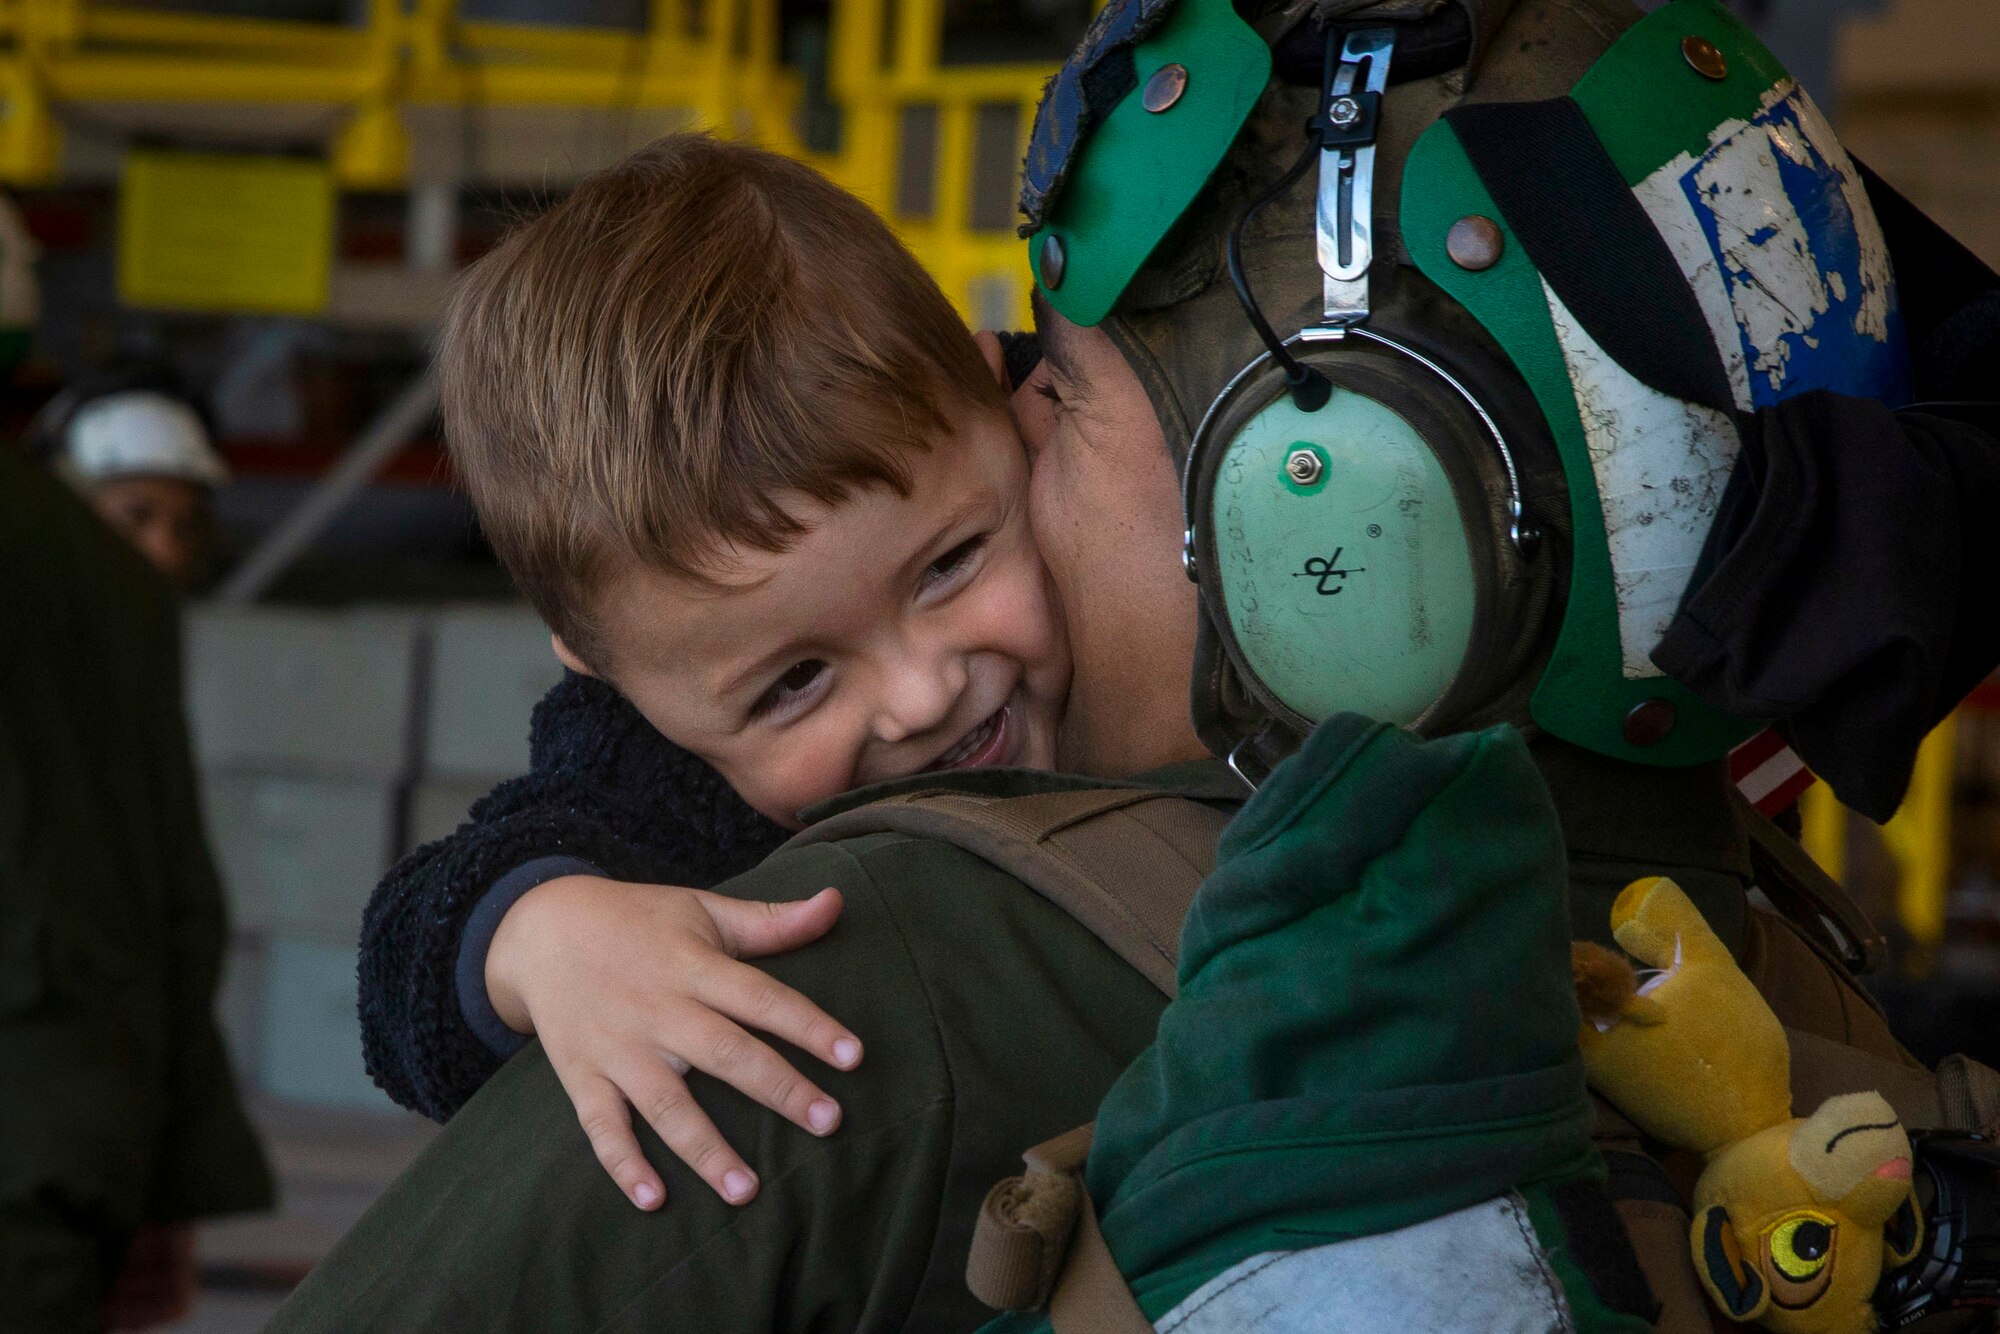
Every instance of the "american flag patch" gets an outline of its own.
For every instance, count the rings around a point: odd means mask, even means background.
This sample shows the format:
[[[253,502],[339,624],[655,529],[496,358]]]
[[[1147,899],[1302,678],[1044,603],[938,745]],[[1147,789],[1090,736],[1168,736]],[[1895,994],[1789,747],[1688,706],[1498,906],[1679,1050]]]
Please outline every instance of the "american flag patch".
[[[1775,728],[1767,728],[1735,748],[1728,757],[1730,779],[1759,813],[1769,818],[1788,808],[1816,781],[1815,776]]]

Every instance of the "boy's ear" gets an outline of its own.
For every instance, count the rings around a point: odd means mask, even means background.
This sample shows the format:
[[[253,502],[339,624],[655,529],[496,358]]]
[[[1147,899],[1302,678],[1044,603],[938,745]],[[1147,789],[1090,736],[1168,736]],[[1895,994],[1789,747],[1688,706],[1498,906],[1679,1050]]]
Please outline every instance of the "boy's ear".
[[[997,335],[989,330],[974,331],[973,339],[994,378],[1003,391],[1010,393],[1018,387],[1010,383],[1003,351]]]
[[[555,656],[565,668],[580,675],[593,678],[597,675],[582,659],[572,652],[559,635],[551,634],[551,644]]]

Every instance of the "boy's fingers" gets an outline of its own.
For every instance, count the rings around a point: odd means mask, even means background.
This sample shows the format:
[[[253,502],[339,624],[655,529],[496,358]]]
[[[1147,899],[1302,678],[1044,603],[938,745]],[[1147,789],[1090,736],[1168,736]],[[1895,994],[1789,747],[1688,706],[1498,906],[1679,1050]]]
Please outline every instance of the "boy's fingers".
[[[711,1012],[684,1050],[694,1066],[729,1085],[817,1136],[831,1133],[839,1124],[840,1106],[799,1073],[777,1053],[737,1024]]]
[[[660,1207],[666,1196],[661,1178],[642,1153],[632,1128],[626,1098],[612,1082],[599,1076],[591,1076],[575,1085],[564,1079],[581,1125],[599,1162],[621,1190],[638,1208],[649,1211]]]
[[[671,1151],[684,1162],[728,1203],[742,1205],[755,1196],[758,1183],[754,1174],[730,1146],[689,1092],[685,1081],[656,1065],[650,1072],[626,1083],[634,1105]]]
[[[748,1027],[769,1034],[806,1051],[838,1069],[851,1070],[862,1060],[861,1042],[807,997],[757,968],[741,964],[721,964],[704,979],[700,998],[715,1010]]]
[[[829,887],[807,900],[785,903],[769,903],[733,899],[703,891],[695,893],[717,928],[725,951],[736,958],[752,958],[794,950],[824,935],[839,918],[844,903],[839,890]]]

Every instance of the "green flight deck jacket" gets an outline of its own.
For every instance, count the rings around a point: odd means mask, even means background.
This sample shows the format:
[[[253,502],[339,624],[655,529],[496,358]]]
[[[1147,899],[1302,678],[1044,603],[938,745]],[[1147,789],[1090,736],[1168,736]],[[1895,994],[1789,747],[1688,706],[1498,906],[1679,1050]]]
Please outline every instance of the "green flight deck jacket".
[[[267,1168],[236,1094],[212,1009],[225,939],[223,899],[205,840],[183,714],[176,610],[164,584],[61,483],[25,459],[0,449],[0,1331],[95,1330],[99,1305],[133,1231],[144,1221],[177,1221],[268,1206],[272,1193]]]
[[[1654,1310],[1633,1255],[1604,1242],[1621,1234],[1591,1137],[1595,1119],[1576,1036],[1581,1019],[1572,984],[1565,856],[1555,810],[1519,732],[1509,725],[1432,739],[1353,715],[1334,715],[1276,770],[1222,835],[1215,865],[1189,906],[1180,942],[1176,995],[1161,1015],[1157,1037],[1115,1083],[1098,1110],[1086,1178],[1110,1253],[1149,1320],[1191,1334],[1267,1327],[1353,1330],[1531,1328],[1644,1334]],[[1014,1315],[985,1334],[1046,1332],[1046,1318]]]

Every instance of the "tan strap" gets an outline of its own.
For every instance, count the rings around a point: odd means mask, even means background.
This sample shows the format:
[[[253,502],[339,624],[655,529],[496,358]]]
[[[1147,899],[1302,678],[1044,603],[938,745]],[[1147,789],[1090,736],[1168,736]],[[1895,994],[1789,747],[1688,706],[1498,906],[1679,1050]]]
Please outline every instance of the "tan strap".
[[[1798,926],[1813,944],[1828,951],[1850,972],[1864,976],[1877,970],[1886,957],[1887,941],[1860,906],[1807,854],[1799,842],[1766,818],[1733,783],[1728,790],[1736,813],[1749,838],[1751,858],[1757,886],[1786,919]]]
[[[1745,922],[1739,965],[1765,999],[1782,1024],[1916,1069],[1918,1063],[1900,1046],[1876,1002],[1841,963],[1789,919],[1768,908],[1753,906]]]
[[[1000,1310],[1033,1310],[1048,1306],[1054,1334],[1151,1334],[1152,1327],[1139,1308],[1108,1250],[1082,1177],[1095,1129],[1088,1123],[1025,1151],[1028,1172],[996,1185],[983,1203],[968,1259],[967,1282],[975,1297]]]
[[[1196,891],[1214,865],[1216,844],[1245,792],[1231,787],[1189,794],[1114,785],[1002,797],[942,788],[901,794],[829,817],[795,836],[790,845],[805,845],[894,831],[962,847],[1016,877],[1089,930],[1170,999],[1175,995],[1179,933]],[[996,1184],[982,1204],[967,1260],[967,1286],[982,1303],[1001,1310],[1048,1309],[1054,1334],[1151,1334],[1152,1329],[1111,1257],[1082,1178],[1094,1128],[1088,1124],[1026,1151],[1027,1173]]]
[[[1927,1070],[1872,1054],[1820,1035],[1787,1027],[1786,1034],[1790,1051],[1791,1083],[1794,1114],[1808,1115],[1830,1096],[1872,1090],[1880,1093],[1890,1104],[1901,1121],[1911,1129],[1948,1128],[1940,1105],[1938,1080]]]
[[[788,847],[898,831],[962,847],[1014,876],[1072,916],[1170,998],[1174,995],[1179,931],[1198,886],[1213,867],[1216,842],[1235,809],[1152,788],[1094,787],[1002,797],[955,790],[929,790],[902,794],[831,816],[794,837]]]
[[[1064,1268],[1055,1285],[1049,1306],[1053,1334],[1153,1334],[1153,1325],[1143,1313],[1116,1265],[1099,1227],[1088,1190],[1081,1192],[1081,1209]]]
[[[988,1193],[980,1209],[967,1262],[966,1284],[977,1300],[997,1310],[1016,1311],[1036,1310],[1046,1305],[1070,1246],[1084,1193],[1078,1174],[1032,1172],[998,1182]]]
[[[1022,1156],[1031,1172],[1060,1174],[1067,1173],[1080,1173],[1086,1165],[1094,1139],[1094,1122],[1082,1125],[1026,1150]]]
[[[1714,1334],[1711,1309],[1689,1257],[1689,1213],[1678,1204],[1660,1200],[1621,1198],[1612,1202],[1659,1309],[1651,1325],[1656,1334]]]
[[[1940,1061],[1937,1070],[1938,1097],[1944,1125],[1949,1128],[1969,1131],[1990,1137],[2000,1130],[2000,1072],[1961,1054],[1955,1054]]]

